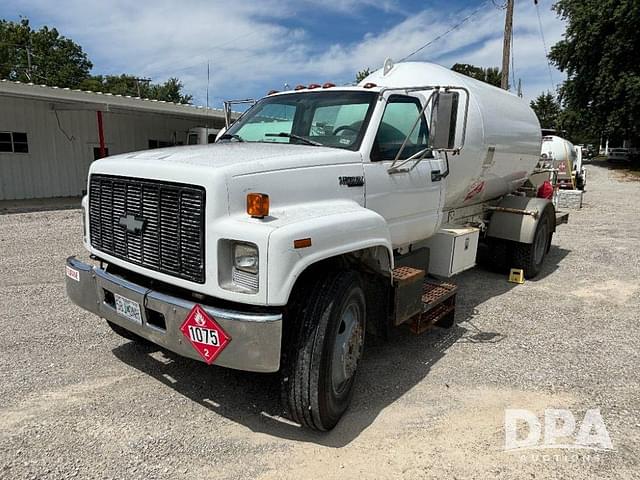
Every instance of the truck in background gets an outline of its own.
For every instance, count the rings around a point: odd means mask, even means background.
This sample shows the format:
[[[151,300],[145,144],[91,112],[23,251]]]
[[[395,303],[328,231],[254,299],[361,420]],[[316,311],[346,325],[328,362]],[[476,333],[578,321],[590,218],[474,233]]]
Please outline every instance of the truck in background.
[[[310,429],[330,430],[348,409],[365,343],[365,332],[384,337],[391,329],[407,323],[418,333],[428,324],[452,325],[455,285],[426,278],[427,273],[447,278],[475,266],[478,244],[483,242],[498,261],[522,269],[528,279],[540,274],[556,228],[568,216],[556,213],[553,203],[520,189],[539,161],[541,138],[538,120],[525,101],[507,92],[430,63],[394,63],[389,60],[357,86],[339,87],[329,83],[295,87],[294,91],[274,92],[259,101],[225,131],[214,145],[163,149],[113,156],[93,163],[88,178],[88,195],[83,199],[84,245],[95,261],[86,263],[70,256],[66,263],[66,288],[71,301],[107,321],[114,331],[130,340],[144,339],[185,357],[235,369],[260,372],[280,372],[282,393],[291,419]]]
[[[220,129],[217,129],[205,127],[194,127],[190,128],[187,134],[187,145],[203,145],[208,144],[215,143],[217,134],[219,133]]]
[[[542,138],[540,168],[545,168],[552,172],[553,182],[561,188],[584,190],[586,183],[587,172],[583,162],[583,148],[580,146],[575,146],[567,140],[561,137],[554,135],[547,135]]]

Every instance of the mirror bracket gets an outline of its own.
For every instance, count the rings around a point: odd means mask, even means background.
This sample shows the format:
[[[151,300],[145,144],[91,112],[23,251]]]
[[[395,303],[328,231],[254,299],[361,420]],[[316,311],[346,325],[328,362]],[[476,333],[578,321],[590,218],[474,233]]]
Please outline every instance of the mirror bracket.
[[[449,164],[448,153],[458,156],[465,144],[470,96],[467,88],[456,86],[424,86],[420,87],[405,87],[383,88],[379,93],[381,101],[383,98],[383,94],[388,91],[403,91],[408,94],[423,91],[431,91],[410,132],[405,138],[388,171],[389,174],[407,172],[412,170],[425,158],[427,153],[439,152],[444,153],[447,166],[446,172],[440,174],[444,179],[449,173]],[[430,147],[419,152],[405,160],[399,159],[410,137],[419,123],[422,116],[430,105],[432,104],[431,119],[429,127],[430,137]],[[459,92],[464,93],[465,98],[461,138],[459,145],[455,144],[459,104],[458,105]],[[439,145],[434,144],[443,139],[445,135],[437,132],[438,124],[446,123],[446,144]],[[445,99],[446,103],[444,112],[445,116],[441,118],[439,111],[441,98]],[[415,163],[409,168],[402,168],[411,161]]]

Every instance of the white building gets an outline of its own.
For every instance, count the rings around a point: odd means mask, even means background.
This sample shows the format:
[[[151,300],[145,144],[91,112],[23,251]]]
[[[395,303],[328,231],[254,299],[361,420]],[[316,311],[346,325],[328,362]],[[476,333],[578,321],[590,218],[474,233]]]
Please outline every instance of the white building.
[[[79,196],[86,188],[87,171],[91,162],[103,156],[151,148],[188,143],[188,130],[197,127],[221,128],[224,124],[224,111],[159,101],[20,83],[2,80],[0,84],[0,200],[7,200]]]

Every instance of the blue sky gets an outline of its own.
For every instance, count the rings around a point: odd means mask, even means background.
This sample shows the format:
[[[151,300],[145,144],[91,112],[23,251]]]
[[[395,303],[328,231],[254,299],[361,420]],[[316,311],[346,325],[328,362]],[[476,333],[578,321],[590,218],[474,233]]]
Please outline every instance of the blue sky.
[[[483,2],[479,0],[326,0],[322,1],[300,0],[223,1],[213,0],[154,1],[104,0],[100,2],[81,0],[4,0],[0,5],[0,18],[17,21],[21,15],[28,17],[34,27],[56,26],[60,32],[81,44],[94,63],[93,73],[113,74],[126,73],[149,77],[158,82],[177,75],[198,104],[205,103],[207,83],[207,61],[210,65],[210,106],[220,106],[224,98],[262,97],[269,89],[282,89],[285,84],[333,81],[339,84],[352,81],[356,72],[364,67],[379,68],[387,56],[397,60],[445,32],[479,7],[480,11],[464,24],[412,58],[439,63],[448,67],[457,62],[488,66],[500,66],[504,20],[503,0]],[[550,74],[546,61],[533,0],[516,0],[514,27],[514,58],[516,79],[522,78],[525,99],[530,99],[560,83],[565,77],[553,68]],[[559,41],[564,31],[564,25],[551,10],[552,0],[538,0],[547,48]]]

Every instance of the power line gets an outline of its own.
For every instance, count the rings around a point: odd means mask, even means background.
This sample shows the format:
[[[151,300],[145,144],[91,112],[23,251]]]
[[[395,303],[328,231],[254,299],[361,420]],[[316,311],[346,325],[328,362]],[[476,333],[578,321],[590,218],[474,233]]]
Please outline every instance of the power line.
[[[233,38],[232,39],[210,47],[207,51],[208,54],[221,49],[231,44],[236,43],[240,40],[245,40],[252,37],[258,33],[256,30],[245,35],[238,36]],[[170,69],[173,72],[178,72],[190,69],[199,66],[203,65],[209,62],[207,55],[207,58],[175,68]]]
[[[545,39],[543,31],[543,27],[539,10],[538,1],[534,0],[535,7],[537,15],[539,25],[539,29],[544,50],[545,54],[545,59],[547,63],[550,81],[551,83],[551,89],[554,90],[555,86],[553,79],[552,71]]]
[[[486,0],[481,3],[479,7],[467,16],[462,20],[443,33],[434,38],[411,53],[399,60],[398,64],[399,63],[404,61],[423,50],[434,43],[447,35],[461,26],[478,13],[492,0]]]

